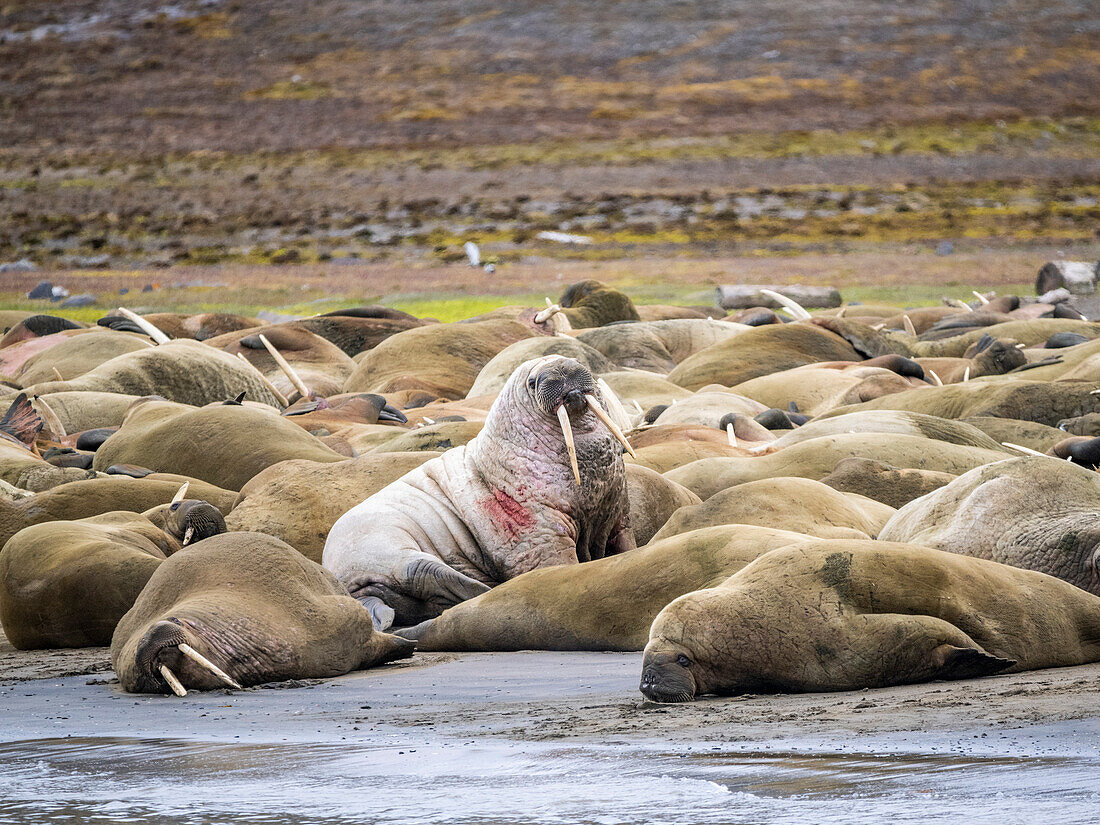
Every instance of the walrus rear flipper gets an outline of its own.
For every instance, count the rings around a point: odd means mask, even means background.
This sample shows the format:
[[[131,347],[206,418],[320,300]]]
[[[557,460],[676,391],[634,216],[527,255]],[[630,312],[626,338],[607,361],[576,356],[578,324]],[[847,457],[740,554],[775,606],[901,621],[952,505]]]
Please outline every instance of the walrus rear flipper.
[[[44,421],[34,409],[29,400],[26,393],[20,393],[12,403],[0,421],[0,429],[21,443],[27,445],[33,445],[37,436],[44,426]]]
[[[938,668],[934,678],[945,680],[954,680],[975,678],[997,674],[1017,664],[1015,660],[999,658],[977,648],[962,648],[947,644],[943,644],[931,651],[933,662]]]
[[[402,638],[414,641],[418,641],[436,620],[432,618],[410,627],[395,629],[392,634]]]

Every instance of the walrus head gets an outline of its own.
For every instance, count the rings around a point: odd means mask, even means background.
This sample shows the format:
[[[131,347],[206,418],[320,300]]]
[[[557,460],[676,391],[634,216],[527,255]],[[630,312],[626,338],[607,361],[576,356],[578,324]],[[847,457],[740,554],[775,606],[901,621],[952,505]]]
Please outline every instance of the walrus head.
[[[205,501],[192,499],[171,503],[165,515],[165,523],[163,529],[177,538],[184,547],[206,538],[227,532],[225,520],[220,510]]]
[[[634,455],[634,451],[621,430],[610,417],[602,405],[596,379],[588,369],[574,359],[555,355],[533,360],[523,365],[516,371],[526,375],[524,386],[527,397],[543,415],[557,420],[562,432],[576,482],[581,483],[576,446],[573,433],[574,426],[589,410],[611,433],[629,454]]]
[[[644,656],[640,690],[650,700],[662,703],[675,703],[694,700],[696,693],[696,684],[692,671],[693,659],[686,647],[661,639],[658,644],[651,642],[647,647]]]

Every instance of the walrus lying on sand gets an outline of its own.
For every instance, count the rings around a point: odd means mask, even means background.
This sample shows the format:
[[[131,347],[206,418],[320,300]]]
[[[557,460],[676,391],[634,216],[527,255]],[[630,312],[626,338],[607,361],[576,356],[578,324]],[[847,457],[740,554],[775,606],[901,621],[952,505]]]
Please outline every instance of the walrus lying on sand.
[[[716,587],[687,594],[666,605],[654,621],[644,654],[640,691],[659,703],[689,701],[698,695],[849,690],[1084,664],[1100,660],[1100,599],[1058,579],[1043,574],[914,545],[864,540],[819,540],[774,550],[757,559]]]
[[[184,694],[190,689],[235,688],[295,678],[325,678],[411,655],[413,643],[387,634],[374,632],[370,616],[328,572],[276,538],[256,533],[226,533],[200,542],[161,563],[131,609],[120,620],[111,643],[111,663],[125,691]]]
[[[371,612],[378,627],[415,624],[511,578],[538,567],[587,561],[633,549],[635,542],[630,526],[626,479],[620,444],[633,451],[603,408],[603,400],[593,375],[575,360],[553,355],[525,362],[512,375],[489,412],[484,428],[475,439],[421,465],[346,513],[332,526],[321,560]]]

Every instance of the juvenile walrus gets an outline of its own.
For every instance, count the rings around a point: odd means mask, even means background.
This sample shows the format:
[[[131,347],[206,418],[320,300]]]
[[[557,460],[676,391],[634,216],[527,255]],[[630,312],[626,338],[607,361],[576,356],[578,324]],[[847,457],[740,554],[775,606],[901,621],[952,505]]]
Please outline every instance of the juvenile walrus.
[[[111,662],[124,691],[162,693],[255,685],[279,680],[331,677],[412,654],[412,642],[374,631],[370,616],[329,573],[280,540],[260,533],[226,533],[201,541],[161,563],[131,608],[120,620],[111,641]]]
[[[626,477],[620,444],[627,442],[604,411],[602,397],[592,374],[574,359],[553,355],[525,362],[512,374],[489,412],[483,429],[473,440],[421,465],[343,515],[331,528],[321,560],[371,611],[378,627],[415,624],[507,580],[538,567],[582,562],[633,549],[635,542],[630,527]]]
[[[1100,660],[1100,599],[1058,579],[1043,574],[914,545],[878,541],[841,539],[812,541],[775,550],[757,559],[716,587],[687,594],[666,605],[654,621],[644,655],[640,691],[652,700],[664,702],[689,701],[698,695],[849,690],[1083,664]]]

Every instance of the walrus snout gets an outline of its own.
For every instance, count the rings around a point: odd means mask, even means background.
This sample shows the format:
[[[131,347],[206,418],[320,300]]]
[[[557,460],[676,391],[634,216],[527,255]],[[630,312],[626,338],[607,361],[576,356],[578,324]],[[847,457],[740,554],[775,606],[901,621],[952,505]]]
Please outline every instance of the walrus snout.
[[[170,515],[167,521],[167,530],[181,542],[183,547],[210,537],[227,532],[227,527],[222,512],[208,502],[192,499],[172,503],[169,508]]]
[[[590,371],[574,359],[562,358],[547,366],[529,378],[528,384],[533,391],[539,408],[550,417],[556,416],[558,408],[564,404],[571,414],[581,413],[587,405],[585,396],[596,392],[595,380]]]
[[[639,690],[652,701],[663,703],[679,703],[693,700],[696,692],[696,684],[690,669],[692,663],[690,657],[684,652],[670,651],[672,652],[649,652],[645,655]]]
[[[178,619],[171,618],[156,622],[146,633],[139,643],[135,655],[136,671],[134,685],[124,684],[129,692],[171,692],[182,697],[187,694],[187,688],[207,690],[225,687],[241,690],[241,685],[220,667],[196,649],[192,643],[198,643],[198,637],[184,628]]]

